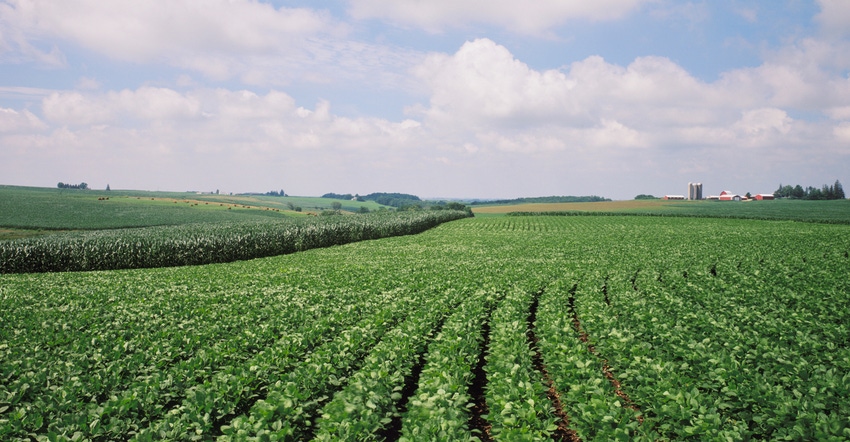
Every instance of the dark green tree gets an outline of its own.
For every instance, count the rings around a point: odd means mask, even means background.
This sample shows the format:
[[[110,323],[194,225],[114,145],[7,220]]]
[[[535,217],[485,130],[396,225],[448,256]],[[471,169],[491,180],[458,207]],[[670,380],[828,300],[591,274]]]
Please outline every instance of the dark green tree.
[[[833,186],[833,194],[835,199],[845,199],[846,197],[841,184],[838,180],[836,180]]]

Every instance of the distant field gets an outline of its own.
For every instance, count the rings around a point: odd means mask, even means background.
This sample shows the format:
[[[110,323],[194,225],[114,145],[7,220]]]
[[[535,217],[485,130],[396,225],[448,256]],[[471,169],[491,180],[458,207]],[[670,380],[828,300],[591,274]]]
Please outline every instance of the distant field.
[[[672,204],[671,202],[660,200],[628,200],[626,201],[586,202],[564,203],[541,203],[509,205],[479,206],[473,206],[473,213],[478,214],[503,214],[512,212],[561,211],[579,210],[582,211],[612,211],[653,209]]]
[[[686,216],[775,220],[788,220],[845,224],[850,224],[850,200],[817,201],[797,200],[756,201],[742,202],[692,201],[636,200],[582,203],[531,204],[503,206],[475,207],[472,211],[477,215],[501,215],[518,212],[564,213],[579,212],[617,214],[643,214],[663,216]]]
[[[0,240],[43,234],[45,230],[89,230],[172,225],[181,225],[191,223],[263,220],[305,216],[307,212],[318,212],[329,209],[336,200],[314,197],[272,197],[268,196],[196,194],[189,192],[168,192],[81,190],[4,186],[0,186],[0,228],[4,229],[0,234]],[[364,207],[372,211],[379,210],[382,206],[374,202],[337,201],[342,204],[342,210],[354,212]],[[301,213],[290,209],[295,207],[302,208]]]

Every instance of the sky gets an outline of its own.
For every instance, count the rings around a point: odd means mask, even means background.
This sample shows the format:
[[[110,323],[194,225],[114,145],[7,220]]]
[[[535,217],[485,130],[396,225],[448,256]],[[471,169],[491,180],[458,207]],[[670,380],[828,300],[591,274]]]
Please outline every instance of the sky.
[[[557,195],[595,195],[624,201],[640,194],[687,194],[688,182],[703,182],[704,194],[773,192],[781,184],[822,187],[837,180],[850,185],[850,0],[535,0],[329,0],[324,2],[265,0],[0,0],[0,184],[53,187],[58,183],[86,183],[93,188],[183,191],[260,192],[283,189],[289,195],[318,196],[327,193],[402,192],[429,198],[510,198]]]

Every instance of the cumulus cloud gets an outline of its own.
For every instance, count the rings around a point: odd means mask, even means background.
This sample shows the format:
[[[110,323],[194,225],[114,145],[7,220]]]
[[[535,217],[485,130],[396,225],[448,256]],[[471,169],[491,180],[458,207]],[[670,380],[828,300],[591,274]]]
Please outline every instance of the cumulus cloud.
[[[47,128],[47,125],[29,110],[17,111],[13,109],[4,108],[0,108],[0,134],[23,133],[36,132]]]
[[[296,182],[308,185],[327,175],[346,176],[358,170],[368,171],[361,184],[379,191],[381,179],[411,167],[418,167],[423,159],[417,152],[425,136],[420,122],[410,119],[395,121],[373,117],[350,118],[334,113],[330,102],[322,100],[312,106],[299,105],[289,94],[274,90],[261,94],[252,91],[200,88],[182,92],[166,88],[143,87],[133,90],[107,91],[56,91],[43,99],[40,111],[43,121],[31,111],[0,108],[0,142],[7,156],[0,168],[3,175],[20,183],[55,182],[58,170],[22,168],[23,162],[49,158],[51,164],[62,164],[87,177],[87,182],[109,181],[114,188],[150,185],[152,177],[160,177],[170,185],[190,188],[220,186],[240,191],[253,190],[258,182],[269,182],[272,187]],[[139,184],[118,182],[123,177],[135,179]]]
[[[343,79],[381,79],[383,84],[395,87],[403,83],[402,73],[420,59],[414,52],[386,45],[378,45],[342,40],[348,32],[348,25],[333,18],[328,12],[309,8],[276,8],[269,3],[250,0],[177,0],[165,2],[70,0],[59,2],[47,0],[5,0],[0,6],[0,61],[35,62],[56,66],[66,66],[64,52],[78,47],[117,60],[146,64],[165,64],[197,72],[214,81],[223,81],[236,78],[248,85],[284,85],[296,80],[327,82]],[[50,46],[42,47],[40,42],[50,42]]]
[[[562,119],[568,114],[578,114],[582,111],[577,108],[569,109],[570,91],[576,84],[559,71],[553,70],[542,72],[535,71],[513,57],[507,49],[486,38],[465,43],[454,55],[433,54],[413,71],[431,87],[431,106],[426,112],[429,118],[464,124],[474,124],[478,121],[500,121],[509,125],[512,121],[541,121]]]
[[[841,142],[845,146],[850,146],[850,121],[848,121],[835,126],[833,129],[833,134],[837,141]]]
[[[375,18],[387,20],[403,26],[413,26],[433,32],[437,32],[449,27],[457,27],[473,22],[503,26],[517,32],[529,34],[540,34],[555,26],[560,25],[572,19],[607,20],[616,20],[634,11],[649,0],[602,0],[590,2],[580,1],[546,0],[536,1],[532,7],[525,3],[507,0],[470,0],[466,1],[440,0],[423,1],[415,0],[349,0],[350,12],[356,19],[366,19]]]
[[[833,49],[806,42],[784,55],[777,53],[760,66],[724,72],[714,83],[700,80],[666,57],[639,57],[626,66],[610,63],[596,55],[556,69],[539,71],[516,59],[507,49],[486,38],[467,42],[453,54],[432,54],[413,71],[432,89],[428,104],[410,108],[409,113],[422,119],[422,127],[445,152],[478,158],[498,152],[533,155],[567,155],[588,160],[608,155],[632,155],[650,148],[654,156],[684,149],[708,161],[718,155],[745,154],[737,148],[747,148],[748,156],[759,152],[794,157],[808,145],[824,145],[847,136],[849,80],[821,63]],[[797,110],[819,113],[837,122],[833,129],[824,123],[791,117]]]
[[[350,26],[334,18],[329,12],[308,8],[274,7],[271,3],[252,0],[214,0],[203,2],[195,0],[149,1],[116,0],[107,2],[91,0],[70,0],[59,2],[47,0],[3,0],[0,8],[0,61],[20,63],[28,62],[57,67],[68,66],[65,54],[79,48],[116,60],[149,65],[163,64],[198,73],[207,79],[218,82],[236,79],[246,85],[282,87],[296,82],[319,83],[361,82],[378,89],[410,89],[416,87],[406,78],[408,69],[421,61],[423,55],[414,50],[381,43],[377,44],[349,39]]]
[[[821,12],[815,17],[816,21],[820,23],[825,31],[829,34],[838,35],[846,35],[850,34],[850,3],[843,0],[817,0],[821,8]]]
[[[731,140],[736,146],[757,147],[764,147],[780,143],[792,141],[789,137],[793,137],[792,130],[795,123],[784,110],[773,108],[763,108],[743,111],[740,119],[729,128],[735,132]]]
[[[34,62],[43,66],[54,68],[63,67],[67,64],[65,57],[55,45],[47,47],[39,47],[30,41],[40,33],[32,27],[32,23],[21,16],[20,9],[16,9],[13,4],[0,3],[0,62],[13,63]]]
[[[42,106],[45,117],[52,122],[62,125],[81,125],[115,123],[124,118],[140,120],[168,120],[197,117],[199,110],[199,104],[196,99],[182,95],[170,89],[149,87],[144,87],[136,90],[111,91],[104,94],[84,94],[80,92],[54,92],[43,100]]]
[[[625,67],[611,64],[596,55],[557,70],[536,71],[513,57],[507,49],[487,39],[466,42],[454,55],[434,54],[414,71],[433,88],[429,107],[417,109],[428,124],[458,131],[498,131],[503,136],[514,134],[512,143],[500,141],[493,144],[512,151],[520,150],[520,145],[531,151],[547,145],[549,149],[585,146],[647,146],[651,135],[670,128],[733,123],[740,114],[730,101],[735,99],[720,88],[697,80],[678,65],[663,57],[642,57]],[[571,141],[564,143],[530,141],[527,132],[552,132]]]
[[[409,142],[420,124],[411,120],[395,122],[377,118],[347,118],[332,114],[329,102],[321,101],[312,109],[297,106],[293,97],[275,90],[263,95],[246,90],[202,89],[181,93],[170,89],[145,87],[135,90],[114,91],[103,93],[57,92],[43,99],[43,113],[53,125],[65,128],[65,133],[80,134],[106,130],[118,138],[131,139],[142,134],[148,138],[147,144],[166,146],[168,152],[239,152],[255,156],[267,154],[274,158],[283,151],[294,149],[317,149],[337,151],[371,152]],[[120,136],[115,132],[126,132],[127,136]]]
[[[275,8],[271,5],[248,0],[216,0],[201,2],[193,0],[177,0],[169,2],[121,0],[105,2],[94,0],[67,0],[59,2],[46,0],[9,0],[9,5],[5,5],[3,16],[14,18],[27,32],[54,36],[74,42],[81,46],[117,59],[138,62],[199,52],[260,52],[285,46],[294,39],[330,30],[332,21],[326,14],[309,9],[293,8]]]

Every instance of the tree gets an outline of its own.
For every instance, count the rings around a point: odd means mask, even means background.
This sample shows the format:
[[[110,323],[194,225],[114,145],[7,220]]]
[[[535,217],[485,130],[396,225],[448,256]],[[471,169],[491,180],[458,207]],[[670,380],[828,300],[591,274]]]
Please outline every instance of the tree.
[[[835,184],[833,184],[832,188],[833,198],[837,199],[838,200],[843,200],[844,198],[848,198],[844,195],[844,189],[845,188],[841,187],[841,183],[836,180],[835,179]]]
[[[109,184],[107,184],[106,189],[106,191],[110,191],[111,190]]]
[[[341,209],[342,205],[340,202],[336,201],[332,202],[331,207],[334,209],[332,210],[338,211]]]

